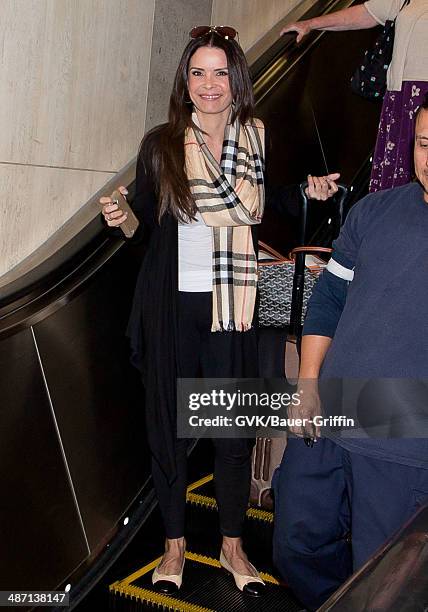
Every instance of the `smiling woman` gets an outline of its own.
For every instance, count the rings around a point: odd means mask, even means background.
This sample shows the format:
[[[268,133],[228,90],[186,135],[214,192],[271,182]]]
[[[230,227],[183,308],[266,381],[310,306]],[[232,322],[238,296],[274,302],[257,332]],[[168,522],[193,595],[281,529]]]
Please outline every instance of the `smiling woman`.
[[[233,34],[233,28],[204,26],[194,29],[178,66],[170,100],[168,123],[157,127],[144,137],[138,158],[134,210],[141,222],[133,240],[149,233],[150,239],[137,284],[129,327],[134,363],[141,371],[145,388],[148,439],[152,456],[152,473],[166,532],[165,554],[153,575],[153,581],[160,590],[169,593],[181,587],[184,559],[184,531],[188,440],[176,437],[177,406],[176,397],[177,378],[231,378],[258,377],[258,362],[256,314],[257,278],[257,230],[270,197],[265,198],[265,131],[262,122],[254,118],[253,91],[246,59]],[[222,539],[221,563],[232,573],[238,588],[253,596],[261,596],[265,585],[243,551],[241,536],[250,490],[252,440],[223,437],[215,440],[215,481]],[[337,191],[334,175],[310,179],[309,196],[325,199]],[[119,227],[127,216],[110,197],[100,199],[108,226]],[[272,202],[281,212],[296,204],[298,188],[283,189],[281,197]]]
[[[229,74],[226,53],[221,49],[204,47],[200,47],[191,58],[187,83],[190,100],[193,104],[197,114],[214,115],[209,120],[221,123],[228,119],[232,102],[232,94],[229,82]],[[218,163],[220,163],[222,148],[222,142],[213,140],[209,133],[205,137],[205,141]]]
[[[229,81],[229,76],[226,56],[223,50],[215,48],[200,47],[194,54],[191,59],[188,77],[188,89],[190,98],[193,103],[195,108],[201,113],[216,114],[228,113],[232,102],[232,96]]]

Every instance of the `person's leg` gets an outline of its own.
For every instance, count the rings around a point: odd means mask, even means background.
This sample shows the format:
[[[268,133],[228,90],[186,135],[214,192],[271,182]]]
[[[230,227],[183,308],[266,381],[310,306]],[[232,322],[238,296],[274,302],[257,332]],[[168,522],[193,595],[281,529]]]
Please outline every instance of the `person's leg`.
[[[220,528],[222,535],[230,537],[241,537],[245,515],[248,506],[251,472],[251,456],[253,440],[247,439],[222,438],[213,440],[215,451],[215,466],[214,471],[216,496],[219,509]]]
[[[173,483],[169,483],[167,478],[154,458],[152,462],[152,473],[164,525],[166,538],[165,551],[162,561],[158,567],[159,572],[166,575],[178,574],[182,568],[185,547],[184,536],[187,477],[187,452],[190,440],[186,439],[177,439],[176,444],[176,458],[177,476]],[[200,336],[198,317],[200,294],[178,292],[178,332],[177,355],[181,377],[193,377],[199,376],[200,366],[199,358]]]
[[[223,537],[222,544],[222,552],[230,566],[240,575],[258,577],[257,571],[250,563],[242,546],[242,531],[249,500],[251,472],[251,456],[253,445],[253,439],[230,438],[228,439],[214,439],[215,453],[215,464],[214,477],[216,496],[219,512],[220,531]],[[255,589],[260,595],[260,587],[253,585],[253,595]]]
[[[167,477],[154,458],[152,460],[152,476],[164,526],[166,539],[165,544],[165,551],[162,560],[157,569],[162,575],[179,575],[183,562],[185,546],[184,536],[187,475],[187,451],[189,440],[177,440],[176,447],[176,460],[177,476],[173,483],[169,483]]]
[[[428,470],[376,459],[353,453],[349,453],[354,486],[352,508],[352,541],[354,570],[358,569],[416,512],[417,508],[428,502]]]
[[[290,438],[281,464],[275,473],[273,481],[275,504],[273,552],[275,564],[281,575],[308,609],[315,610],[325,601],[352,572],[351,553],[347,538],[350,528],[349,493],[351,485],[348,478],[349,472],[343,462],[347,452],[328,439],[320,439],[309,449],[302,439]]]
[[[185,508],[185,499],[187,483],[187,450],[189,441],[186,439],[176,441],[176,454],[177,476],[172,484],[169,483],[167,477],[154,458],[152,460],[152,475],[156,493],[164,525],[166,537],[170,539],[182,538],[184,534]]]
[[[223,536],[222,550],[227,562],[236,573],[248,576],[257,576],[257,572],[250,563],[242,547],[241,535],[249,498],[251,474],[251,454],[254,443],[252,439],[225,438],[213,440],[216,454],[215,459],[214,480],[219,511],[220,529]],[[257,335],[254,329],[244,333],[234,332],[211,333],[211,303],[209,307],[205,309],[206,315],[205,332],[202,336],[201,357],[202,371],[205,378],[233,378],[258,377]]]

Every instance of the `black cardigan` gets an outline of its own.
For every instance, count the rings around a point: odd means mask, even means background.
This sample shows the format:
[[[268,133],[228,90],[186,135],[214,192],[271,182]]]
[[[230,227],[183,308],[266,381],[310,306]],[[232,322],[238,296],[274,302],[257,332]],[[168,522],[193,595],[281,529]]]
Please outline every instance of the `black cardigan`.
[[[171,483],[176,476],[175,455],[176,425],[176,379],[180,376],[179,367],[176,358],[177,324],[178,260],[178,224],[173,216],[165,214],[159,224],[157,220],[157,189],[147,170],[150,166],[150,146],[142,148],[137,163],[136,190],[133,208],[141,223],[132,241],[148,239],[148,246],[137,281],[132,309],[127,332],[130,339],[132,364],[140,370],[145,388],[145,405],[148,440],[153,455]],[[282,213],[298,215],[300,199],[298,186],[280,187],[269,189],[265,186],[266,198],[266,207],[271,207]],[[257,252],[258,226],[252,226],[254,246]]]

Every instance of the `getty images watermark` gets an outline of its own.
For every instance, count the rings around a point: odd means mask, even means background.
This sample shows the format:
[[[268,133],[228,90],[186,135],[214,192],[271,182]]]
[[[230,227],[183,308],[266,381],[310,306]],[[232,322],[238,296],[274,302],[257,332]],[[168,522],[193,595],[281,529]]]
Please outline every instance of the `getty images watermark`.
[[[311,392],[309,385],[293,390],[284,379],[178,379],[178,407],[177,420],[179,437],[250,437],[258,436],[281,437],[291,428],[312,426],[329,430],[355,427],[354,419],[341,415],[328,415],[316,414],[309,418],[299,414],[299,409]]]
[[[177,435],[183,438],[206,437],[281,437],[291,429],[301,428],[312,430],[317,427],[319,435],[349,438],[428,438],[428,380],[397,378],[367,379],[347,379],[300,380],[298,386],[293,387],[284,379],[179,379],[177,387]]]

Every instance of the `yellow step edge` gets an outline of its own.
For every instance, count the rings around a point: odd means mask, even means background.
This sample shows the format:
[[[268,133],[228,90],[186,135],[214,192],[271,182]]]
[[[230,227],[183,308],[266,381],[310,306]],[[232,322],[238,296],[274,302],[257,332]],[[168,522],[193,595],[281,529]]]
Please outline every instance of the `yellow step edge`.
[[[130,598],[158,606],[162,606],[164,609],[168,609],[174,612],[215,612],[214,610],[186,602],[177,600],[172,597],[143,588],[130,585],[123,586],[119,581],[109,586],[110,592],[117,594],[123,595]]]
[[[137,600],[165,608],[174,612],[215,612],[214,610],[183,601],[177,600],[170,596],[153,591],[149,589],[138,587],[131,583],[155,569],[162,557],[160,556],[135,572],[122,580],[116,581],[109,586],[109,591],[118,594]],[[214,509],[218,507],[215,499],[211,497],[193,493],[194,490],[213,480],[213,474],[209,474],[188,486],[187,491],[187,500],[192,503]],[[220,562],[216,559],[190,551],[186,551],[185,555],[186,559],[221,569]],[[246,516],[272,523],[273,519],[272,513],[256,508],[249,508]],[[259,574],[264,581],[275,585],[279,585],[278,580],[269,574],[260,571]]]
[[[268,511],[258,508],[251,507],[247,509],[246,515],[251,518],[256,518],[254,519],[260,520],[271,523],[273,523],[273,513],[270,511]]]
[[[207,565],[218,568],[222,568],[222,567],[218,559],[217,559],[189,551],[188,550],[185,554],[187,559]],[[279,585],[279,581],[271,575],[267,573],[263,572],[259,572],[259,574],[263,580],[272,584]]]
[[[217,504],[215,498],[195,493],[188,493],[187,497],[187,501],[193,504],[199,505],[210,508],[215,509],[217,508]]]
[[[210,474],[206,476],[191,484],[187,487],[187,493],[188,493],[201,486],[213,480],[213,474]]]
[[[129,576],[119,581],[117,581],[113,584],[128,585],[143,576],[147,573],[155,569],[155,568],[161,560],[162,556],[160,556],[154,560],[141,568]]]
[[[211,509],[217,509],[217,504],[215,498],[208,496],[203,495],[196,493],[191,492],[187,494],[187,501],[190,503],[201,506]],[[274,522],[273,521],[273,513],[262,509],[250,507],[246,512],[247,517],[259,520],[270,523]]]
[[[108,589],[124,593],[128,592],[128,587],[132,588],[132,589],[141,587],[134,587],[131,583],[152,571],[157,566],[161,559],[161,556],[157,558],[122,580],[116,581]],[[185,551],[185,559],[220,569],[221,567],[219,560],[202,554]],[[279,584],[278,580],[268,573],[261,572],[259,573],[263,580],[272,584],[278,585]],[[147,589],[141,589],[143,590],[151,593],[153,592]]]

